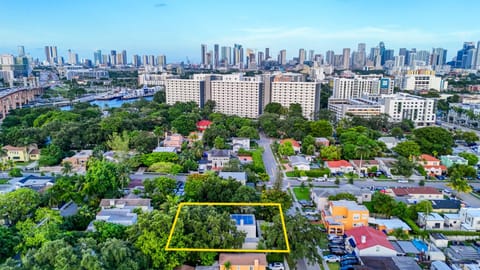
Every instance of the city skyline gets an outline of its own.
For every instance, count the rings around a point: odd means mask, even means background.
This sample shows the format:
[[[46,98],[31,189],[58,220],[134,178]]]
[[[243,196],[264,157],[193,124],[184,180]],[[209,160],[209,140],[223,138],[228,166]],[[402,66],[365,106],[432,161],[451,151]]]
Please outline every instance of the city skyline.
[[[475,29],[475,13],[480,3],[463,1],[439,3],[430,1],[415,2],[410,0],[397,4],[374,1],[365,4],[349,0],[341,0],[318,3],[305,1],[263,1],[259,3],[245,0],[241,5],[232,2],[196,1],[140,1],[121,0],[114,3],[89,1],[73,2],[54,1],[50,6],[30,0],[21,3],[3,2],[4,16],[4,25],[0,30],[0,35],[7,37],[0,46],[0,52],[16,54],[18,45],[23,45],[34,58],[44,59],[44,46],[55,45],[59,50],[59,55],[66,56],[69,48],[83,58],[93,59],[93,52],[97,49],[104,51],[115,49],[119,51],[126,49],[129,53],[128,62],[133,54],[165,54],[170,62],[185,61],[187,57],[196,63],[200,62],[200,44],[208,44],[208,50],[212,50],[214,45],[231,46],[236,43],[261,52],[268,46],[274,58],[281,50],[286,49],[288,59],[298,55],[298,49],[303,48],[324,54],[328,50],[334,50],[337,55],[345,48],[355,49],[358,43],[366,43],[367,50],[383,41],[388,49],[395,49],[396,55],[400,47],[430,50],[435,47],[441,47],[448,50],[449,61],[465,41],[477,41],[480,37],[480,30]],[[18,15],[27,10],[34,10],[19,23]],[[469,8],[463,9],[461,14],[451,14],[456,8],[467,4]]]

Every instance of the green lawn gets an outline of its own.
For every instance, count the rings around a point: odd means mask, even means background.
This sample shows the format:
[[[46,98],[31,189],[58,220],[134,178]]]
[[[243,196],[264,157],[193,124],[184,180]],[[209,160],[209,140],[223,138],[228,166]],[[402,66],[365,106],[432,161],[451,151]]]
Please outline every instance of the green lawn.
[[[0,179],[0,184],[8,184],[9,179]]]
[[[339,270],[340,268],[340,264],[338,263],[328,263],[328,266],[330,270]]]
[[[310,192],[309,188],[305,187],[306,188],[298,187],[294,187],[293,190],[298,201],[299,200],[310,200]]]

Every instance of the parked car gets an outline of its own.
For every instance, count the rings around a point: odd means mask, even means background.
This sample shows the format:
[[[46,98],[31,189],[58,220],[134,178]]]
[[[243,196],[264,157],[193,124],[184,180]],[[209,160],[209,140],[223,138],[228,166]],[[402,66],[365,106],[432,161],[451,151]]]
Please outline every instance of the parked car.
[[[323,259],[327,262],[340,262],[340,257],[335,255],[329,254],[331,255],[327,255],[323,256]]]
[[[441,175],[436,175],[435,177],[439,180],[444,180],[447,178],[445,176]]]
[[[350,254],[346,254],[348,255],[341,256],[341,260],[356,259],[358,259],[356,255]]]
[[[344,242],[345,240],[340,238],[336,238],[328,241],[330,242],[328,243],[333,244],[344,244]]]
[[[355,267],[351,265],[348,265],[340,267],[340,269],[338,270],[354,270],[355,268]]]
[[[337,238],[338,238],[342,237],[335,234],[328,234],[327,237],[328,240],[331,240]]]
[[[347,254],[347,251],[345,249],[341,249],[338,248],[334,249],[330,249],[330,251],[332,254],[339,255],[343,255]]]
[[[410,182],[406,179],[402,179],[398,180],[398,183],[406,183]]]
[[[342,266],[351,265],[355,265],[359,263],[359,261],[355,259],[356,260],[345,260],[340,262],[341,267]]]
[[[284,270],[285,268],[283,264],[284,263],[278,262],[273,262],[268,265],[268,268],[271,270]]]

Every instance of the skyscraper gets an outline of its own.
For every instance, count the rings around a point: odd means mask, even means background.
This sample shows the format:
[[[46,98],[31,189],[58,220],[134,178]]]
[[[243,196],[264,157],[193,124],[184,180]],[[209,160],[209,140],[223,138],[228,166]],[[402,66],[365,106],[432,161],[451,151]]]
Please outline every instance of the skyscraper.
[[[334,61],[334,56],[335,54],[333,50],[328,50],[326,53],[325,60],[327,64],[331,65],[335,64],[333,63]]]
[[[18,56],[21,57],[25,56],[25,51],[24,46],[18,46]]]
[[[133,54],[132,61],[132,65],[135,67],[140,67],[140,56],[135,54],[134,56]]]
[[[314,50],[309,50],[308,61],[309,61],[313,62],[314,58]]]
[[[305,60],[305,49],[301,48],[300,50],[299,48],[299,64],[303,64]]]
[[[201,64],[204,66],[208,65],[207,64],[207,45],[205,44],[201,44]]]
[[[433,48],[432,51],[431,60],[431,64],[433,67],[440,66],[444,65],[446,62],[447,50],[446,50],[442,48]]]
[[[68,52],[68,63],[71,65],[77,65],[78,63],[78,54],[75,53],[69,49]]]
[[[269,48],[265,48],[265,58],[267,61],[270,57],[270,49]]]
[[[350,48],[344,48],[343,51],[343,69],[349,69],[350,67]]]
[[[233,65],[239,65],[239,68],[244,68],[242,67],[243,59],[243,50],[242,45],[238,44],[234,44],[233,55]]]
[[[478,41],[477,44],[477,48],[475,58],[473,69],[480,70],[480,41]]]
[[[365,43],[359,43],[358,45],[357,52],[354,53],[352,57],[352,65],[353,69],[361,69],[365,66],[366,58],[366,50],[365,52],[366,47]]]
[[[414,60],[422,61],[426,63],[428,66],[430,63],[430,52],[425,50],[419,50],[416,55],[416,59]]]
[[[258,59],[257,64],[258,66],[262,66],[264,62],[264,52],[259,51],[258,54]]]
[[[280,65],[286,65],[287,62],[286,57],[286,50],[284,49],[282,50],[281,50],[279,54],[279,58],[278,61]]]
[[[101,50],[96,50],[94,53],[94,65],[99,65],[103,63],[102,60],[102,54]]]
[[[126,50],[122,50],[122,63],[123,65],[127,65],[128,64],[127,61],[127,52]]]
[[[50,48],[49,46],[45,46],[44,49],[45,53],[45,57],[46,63],[47,61],[50,65],[52,63],[51,58],[51,53]]]
[[[469,52],[469,50],[473,49],[475,48],[475,44],[472,42],[464,42],[463,48],[457,52],[457,56],[455,62],[455,67],[458,68],[464,68],[468,65],[467,60]]]
[[[51,65],[58,63],[57,47],[55,46],[45,46],[45,50],[46,62],[47,62]]]
[[[110,55],[110,64],[113,65],[117,65],[116,50],[111,50]]]
[[[219,46],[218,44],[214,44],[214,66],[216,69],[219,65]]]
[[[379,46],[380,53],[379,51],[381,58],[381,65],[383,66],[385,63],[385,45],[383,41],[380,42],[378,48]]]

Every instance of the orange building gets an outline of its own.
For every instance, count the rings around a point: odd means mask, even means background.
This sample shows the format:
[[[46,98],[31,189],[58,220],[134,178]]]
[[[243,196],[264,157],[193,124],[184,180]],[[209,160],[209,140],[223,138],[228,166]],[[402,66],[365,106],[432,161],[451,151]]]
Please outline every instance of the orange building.
[[[353,201],[341,200],[339,201],[330,201],[329,204],[328,209],[321,212],[323,224],[327,230],[328,233],[334,234],[343,235],[345,231],[357,227],[364,226],[368,225],[369,212],[367,208],[363,205],[359,205]]]

